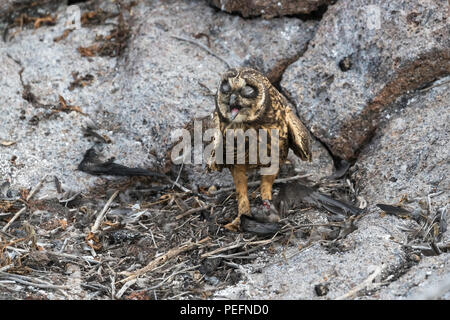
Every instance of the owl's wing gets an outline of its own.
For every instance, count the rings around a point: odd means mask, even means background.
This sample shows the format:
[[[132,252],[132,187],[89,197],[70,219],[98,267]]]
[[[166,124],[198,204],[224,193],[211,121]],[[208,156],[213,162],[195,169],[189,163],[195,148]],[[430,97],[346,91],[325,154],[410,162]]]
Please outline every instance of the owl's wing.
[[[289,146],[294,152],[297,156],[303,160],[312,161],[311,146],[311,141],[310,136],[308,131],[304,125],[297,117],[294,113],[291,108],[287,107],[286,110],[286,120],[288,128]]]
[[[212,142],[213,148],[210,155],[206,160],[207,171],[213,171],[222,170],[221,166],[216,163],[216,152],[218,148],[222,146],[222,136],[220,132],[220,120],[218,115],[217,112],[214,112],[212,122],[212,126],[210,127],[215,129],[215,131]]]

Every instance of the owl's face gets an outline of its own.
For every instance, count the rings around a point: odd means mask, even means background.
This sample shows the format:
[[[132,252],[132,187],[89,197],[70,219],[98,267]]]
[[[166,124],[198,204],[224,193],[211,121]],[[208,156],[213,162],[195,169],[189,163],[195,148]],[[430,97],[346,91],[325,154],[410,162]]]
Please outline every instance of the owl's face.
[[[223,75],[217,91],[216,100],[216,106],[222,118],[229,122],[238,123],[255,121],[264,114],[267,107],[270,103],[269,95],[267,91],[267,87],[270,82],[260,73],[254,69],[246,68],[237,68],[229,70]]]

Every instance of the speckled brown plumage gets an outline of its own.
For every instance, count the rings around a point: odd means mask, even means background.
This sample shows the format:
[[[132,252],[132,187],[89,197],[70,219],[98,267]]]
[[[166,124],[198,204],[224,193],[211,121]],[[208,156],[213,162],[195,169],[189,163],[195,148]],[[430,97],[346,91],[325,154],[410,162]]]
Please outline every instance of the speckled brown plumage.
[[[250,207],[247,194],[247,170],[268,166],[271,164],[262,164],[258,155],[256,164],[249,164],[249,149],[253,146],[249,145],[249,138],[245,137],[245,161],[242,165],[237,163],[237,148],[234,144],[234,162],[219,164],[214,159],[221,147],[224,157],[224,162],[226,156],[225,139],[228,129],[242,129],[245,133],[246,129],[255,129],[257,133],[261,128],[267,132],[267,140],[268,156],[272,156],[271,143],[271,129],[277,129],[279,137],[279,164],[286,160],[289,148],[293,150],[295,154],[303,160],[311,161],[310,139],[308,131],[302,123],[296,116],[287,100],[270,82],[266,77],[256,70],[249,68],[229,69],[223,76],[216,95],[216,109],[213,116],[214,125],[218,130],[214,138],[215,152],[209,161],[208,166],[210,170],[221,170],[225,167],[230,169],[235,183],[238,203],[238,215],[236,219],[224,227],[235,231],[239,229],[241,214],[250,215]],[[274,174],[261,175],[261,199],[270,201],[272,197],[272,185],[278,172],[278,166]],[[259,142],[257,148],[259,156]],[[258,141],[261,139],[258,133]]]

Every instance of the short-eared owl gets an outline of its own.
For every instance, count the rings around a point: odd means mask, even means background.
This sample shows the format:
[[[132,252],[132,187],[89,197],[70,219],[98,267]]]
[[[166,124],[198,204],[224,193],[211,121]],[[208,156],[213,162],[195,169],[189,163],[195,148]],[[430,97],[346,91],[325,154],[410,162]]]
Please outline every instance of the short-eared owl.
[[[256,70],[249,68],[235,68],[227,71],[223,75],[216,94],[216,109],[213,116],[214,127],[218,129],[214,138],[215,152],[208,164],[209,170],[221,170],[225,167],[231,171],[236,189],[238,206],[238,216],[230,223],[225,226],[228,230],[239,231],[241,215],[251,216],[251,212],[247,192],[247,171],[256,168],[266,168],[274,164],[261,161],[260,152],[263,147],[268,149],[266,154],[272,159],[278,159],[275,170],[267,172],[261,176],[260,192],[264,210],[270,211],[272,196],[272,186],[279,169],[279,165],[286,160],[289,148],[293,150],[295,154],[303,160],[311,161],[310,137],[308,131],[300,120],[296,116],[289,102],[269,81],[266,77]],[[257,133],[257,161],[251,161],[252,157],[251,153],[255,143],[247,133],[244,137],[245,145],[244,158],[238,161],[239,148],[233,144],[231,151],[232,155],[227,157],[226,141],[227,133],[230,129],[235,133],[237,128],[245,132],[250,129]],[[278,135],[278,155],[273,150],[274,133]],[[266,145],[260,144],[262,133],[265,132]],[[222,151],[223,161],[217,161],[218,150]],[[239,140],[235,134],[233,141]],[[229,158],[234,160],[229,164]]]

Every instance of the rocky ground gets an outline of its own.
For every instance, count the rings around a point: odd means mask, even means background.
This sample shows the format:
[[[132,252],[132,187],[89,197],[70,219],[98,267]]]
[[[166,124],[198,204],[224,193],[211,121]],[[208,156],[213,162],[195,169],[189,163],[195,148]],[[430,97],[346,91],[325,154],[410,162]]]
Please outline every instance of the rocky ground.
[[[172,298],[249,299],[361,299],[450,298],[450,274],[448,217],[449,185],[450,29],[447,0],[380,1],[364,0],[315,1],[311,0],[291,1],[121,1],[96,1],[8,0],[0,5],[0,64],[0,228],[0,297],[4,299],[168,299]],[[236,212],[229,172],[206,174],[202,165],[172,165],[169,153],[175,141],[171,133],[211,114],[214,107],[213,95],[221,73],[227,69],[225,61],[232,66],[251,66],[266,74],[274,85],[288,97],[314,138],[312,164],[302,163],[292,155],[280,178],[302,175],[304,182],[336,198],[345,199],[366,210],[362,216],[337,222],[327,211],[302,205],[291,209],[280,232],[269,238],[231,233],[221,228]],[[92,176],[76,169],[90,147],[121,164],[160,172],[179,182],[177,186],[147,178]],[[258,187],[251,187],[251,203],[258,202]],[[380,210],[378,203],[404,208]]]

